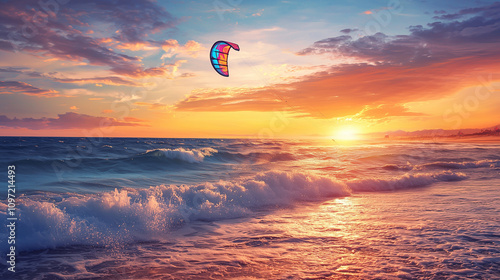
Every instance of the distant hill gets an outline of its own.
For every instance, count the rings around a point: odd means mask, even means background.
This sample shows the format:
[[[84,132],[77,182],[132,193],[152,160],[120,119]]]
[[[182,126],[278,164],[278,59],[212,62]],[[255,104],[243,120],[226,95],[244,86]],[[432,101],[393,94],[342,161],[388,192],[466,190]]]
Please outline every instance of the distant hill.
[[[486,128],[479,128],[459,129],[453,130],[437,129],[433,129],[413,131],[407,132],[409,131],[400,130],[383,132],[373,133],[367,134],[368,136],[380,138],[386,137],[387,138],[418,138],[422,137],[426,138],[433,137],[442,137],[465,136],[470,136],[475,135],[479,136],[484,135],[500,135],[500,124],[498,125]]]

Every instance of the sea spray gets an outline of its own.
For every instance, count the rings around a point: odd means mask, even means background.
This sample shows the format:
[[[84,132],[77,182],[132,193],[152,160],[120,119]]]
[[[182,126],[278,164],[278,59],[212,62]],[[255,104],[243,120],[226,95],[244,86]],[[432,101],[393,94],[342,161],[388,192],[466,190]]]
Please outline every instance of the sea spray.
[[[19,250],[30,250],[75,245],[86,245],[107,246],[140,240],[152,240],[185,223],[194,220],[217,220],[244,217],[263,207],[291,206],[304,201],[323,201],[331,198],[347,196],[354,192],[367,191],[384,191],[426,186],[436,182],[464,180],[468,177],[464,174],[447,171],[436,173],[408,174],[399,177],[387,179],[366,179],[342,181],[329,176],[321,176],[308,172],[289,172],[269,171],[234,181],[209,182],[193,185],[161,185],[144,189],[124,188],[98,194],[67,194],[47,193],[21,197],[19,209]],[[7,215],[2,211],[1,216]]]

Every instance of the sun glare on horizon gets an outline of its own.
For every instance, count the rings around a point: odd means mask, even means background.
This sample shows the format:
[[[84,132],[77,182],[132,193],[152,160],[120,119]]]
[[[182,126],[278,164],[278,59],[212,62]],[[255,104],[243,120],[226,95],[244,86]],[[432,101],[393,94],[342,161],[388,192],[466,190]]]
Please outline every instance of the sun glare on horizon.
[[[360,140],[359,133],[359,129],[353,126],[342,126],[337,129],[332,136],[333,140],[349,141]]]

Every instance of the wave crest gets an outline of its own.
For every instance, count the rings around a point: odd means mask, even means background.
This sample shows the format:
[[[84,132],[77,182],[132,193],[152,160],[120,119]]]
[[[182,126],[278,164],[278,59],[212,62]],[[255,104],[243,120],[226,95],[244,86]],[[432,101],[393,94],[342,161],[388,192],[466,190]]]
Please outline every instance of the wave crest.
[[[193,185],[163,185],[142,189],[123,189],[97,194],[55,194],[47,193],[20,197],[19,210],[18,249],[27,250],[74,245],[116,245],[137,240],[151,240],[164,235],[169,230],[192,220],[216,220],[248,216],[251,212],[265,207],[291,206],[302,201],[319,201],[334,197],[349,196],[352,192],[394,190],[424,186],[441,181],[453,181],[466,179],[465,174],[447,171],[439,173],[409,174],[400,177],[387,179],[372,179],[341,181],[331,177],[321,176],[309,173],[268,171],[254,176],[233,181],[223,181]],[[0,203],[0,218],[6,219],[6,205]],[[0,238],[7,238],[1,233]]]
[[[407,174],[402,176],[389,179],[364,179],[352,180],[347,183],[351,190],[355,192],[378,191],[386,191],[406,189],[426,186],[436,182],[459,181],[464,180],[468,177],[463,173],[457,173],[449,171],[444,171],[439,173],[429,173]]]
[[[169,159],[181,160],[190,163],[198,163],[203,161],[206,156],[210,156],[215,153],[217,153],[217,150],[212,148],[189,149],[179,148],[174,149],[162,149],[148,150],[145,154],[146,156],[159,157],[165,157]]]
[[[500,167],[500,160],[479,160],[477,161],[464,161],[460,162],[444,161],[439,161],[422,164],[416,165],[412,165],[409,161],[405,164],[400,165],[396,164],[386,164],[381,168],[388,170],[403,170],[407,171],[412,170],[438,169],[463,169],[486,168],[495,168]]]

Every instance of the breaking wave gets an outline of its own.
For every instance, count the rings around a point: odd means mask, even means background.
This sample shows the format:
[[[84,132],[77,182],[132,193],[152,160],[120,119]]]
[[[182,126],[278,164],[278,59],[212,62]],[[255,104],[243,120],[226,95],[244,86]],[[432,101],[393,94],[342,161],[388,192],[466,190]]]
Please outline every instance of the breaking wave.
[[[500,160],[479,160],[477,161],[469,161],[457,162],[439,161],[417,165],[412,165],[409,161],[405,164],[400,165],[396,164],[386,164],[381,168],[388,170],[403,170],[407,171],[412,170],[442,169],[463,169],[486,168],[496,168],[500,167]]]
[[[193,185],[161,185],[144,189],[125,188],[97,194],[83,194],[71,193],[59,194],[46,192],[23,196],[19,200],[18,217],[19,215],[18,250],[30,250],[75,245],[90,245],[99,246],[116,245],[134,241],[153,240],[162,236],[168,231],[192,220],[216,220],[249,216],[256,210],[271,207],[288,207],[304,201],[320,201],[330,198],[348,196],[355,192],[374,191],[386,191],[426,186],[436,182],[465,180],[466,174],[447,171],[436,173],[407,174],[400,177],[385,179],[368,179],[343,181],[327,176],[320,176],[309,173],[270,171],[234,181],[223,181]],[[188,151],[180,149],[173,150],[156,150],[147,153],[163,153],[168,157],[194,162],[198,162],[215,151],[211,150]],[[0,218],[6,220],[7,205],[0,202]],[[7,236],[2,233],[0,237],[4,241]]]
[[[161,149],[149,150],[141,156],[146,157],[164,157],[168,159],[171,159],[183,161],[190,163],[197,163],[202,162],[205,157],[218,152],[212,148],[188,149],[180,148],[174,149]]]

